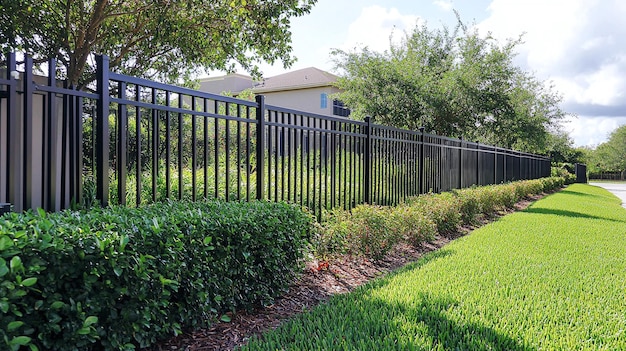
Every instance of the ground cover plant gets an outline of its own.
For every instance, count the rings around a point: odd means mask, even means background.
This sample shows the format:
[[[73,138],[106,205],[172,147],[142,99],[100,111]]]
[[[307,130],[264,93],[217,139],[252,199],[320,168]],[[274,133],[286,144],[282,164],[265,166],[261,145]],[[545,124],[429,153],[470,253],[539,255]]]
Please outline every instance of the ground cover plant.
[[[576,184],[534,203],[524,211],[506,216],[463,237],[396,273],[357,289],[354,293],[333,297],[330,302],[300,316],[244,346],[241,350],[448,350],[453,349],[476,350],[534,350],[538,349],[573,350],[626,349],[626,307],[623,303],[623,273],[626,269],[626,213],[617,199],[605,190],[588,185]]]

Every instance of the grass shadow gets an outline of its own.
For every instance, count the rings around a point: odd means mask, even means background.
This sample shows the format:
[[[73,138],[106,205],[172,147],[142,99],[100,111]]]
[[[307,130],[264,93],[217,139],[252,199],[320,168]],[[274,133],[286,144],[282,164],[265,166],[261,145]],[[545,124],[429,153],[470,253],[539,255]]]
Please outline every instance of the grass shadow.
[[[607,217],[597,216],[587,214],[578,212],[564,210],[543,208],[541,207],[530,207],[522,211],[528,213],[532,213],[552,215],[563,216],[575,218],[593,219],[611,221],[611,222],[626,223],[626,221]]]
[[[271,332],[265,334],[259,338],[255,337],[241,350],[266,350],[270,349],[293,350],[424,350],[465,350],[482,351],[493,350],[532,351],[536,350],[515,337],[476,322],[456,321],[450,311],[460,305],[459,301],[421,293],[417,293],[400,301],[373,296],[374,290],[369,289],[349,299],[345,296],[339,296],[332,299],[328,305],[319,306],[311,312],[299,316]]]
[[[592,198],[597,198],[597,195],[590,194],[576,191],[567,189],[566,189],[559,191],[560,194],[564,194],[578,196]]]
[[[298,316],[275,330],[258,337],[253,337],[250,343],[241,349],[250,351],[274,349],[289,350],[424,350],[471,350],[482,351],[493,350],[534,351],[535,349],[525,344],[522,338],[511,335],[475,321],[471,317],[456,321],[454,309],[462,305],[459,301],[418,291],[388,295],[393,289],[383,293],[385,286],[391,283],[393,276],[408,270],[419,269],[430,263],[454,254],[452,250],[439,250],[428,254],[416,262],[385,277],[372,282],[355,290],[351,294],[334,296],[327,304],[320,305],[309,312]],[[474,314],[470,311],[465,313]]]
[[[396,328],[406,328],[405,323],[412,323],[422,326],[421,330],[425,331],[426,336],[432,343],[431,348],[440,348],[444,350],[474,350],[478,351],[491,350],[531,351],[535,349],[522,343],[508,335],[478,323],[466,323],[456,321],[447,316],[447,311],[459,305],[458,301],[448,298],[432,296],[421,292],[415,299],[418,303],[409,307],[400,303],[389,304],[385,307],[391,311],[399,311],[403,318],[392,318],[391,322],[397,324]],[[408,349],[414,349],[415,345],[407,343]],[[377,300],[377,304],[386,303]]]

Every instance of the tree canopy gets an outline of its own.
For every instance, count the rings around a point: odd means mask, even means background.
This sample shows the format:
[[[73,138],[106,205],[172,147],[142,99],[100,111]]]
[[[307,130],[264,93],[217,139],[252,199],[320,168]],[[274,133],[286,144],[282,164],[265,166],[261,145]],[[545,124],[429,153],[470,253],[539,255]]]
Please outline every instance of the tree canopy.
[[[626,172],[626,125],[622,125],[613,131],[607,141],[601,144],[594,150],[589,153],[587,163],[591,172],[597,173],[600,172]]]
[[[558,131],[558,123],[566,114],[558,107],[561,99],[554,89],[514,64],[515,49],[521,40],[510,40],[503,44],[489,36],[481,36],[476,29],[470,29],[459,20],[455,28],[430,29],[425,25],[419,25],[411,32],[404,33],[402,40],[396,44],[390,40],[390,49],[382,53],[365,48],[351,51],[335,50],[331,53],[341,76],[336,85],[344,91],[337,96],[351,108],[355,117],[372,116],[376,122],[414,130],[422,126],[429,132],[533,152],[547,152],[550,132]]]
[[[131,75],[147,77],[171,82],[190,75],[200,69],[223,69],[232,70],[237,64],[255,75],[259,75],[258,63],[262,61],[273,63],[280,59],[287,68],[293,63],[290,27],[291,19],[308,13],[317,0],[275,0],[271,1],[255,0],[0,0],[0,47],[5,50],[20,50],[32,56],[38,62],[43,62],[50,58],[56,58],[65,69],[68,81],[76,85],[83,85],[93,79],[94,69],[93,54],[104,54],[110,56],[110,68],[115,71]]]

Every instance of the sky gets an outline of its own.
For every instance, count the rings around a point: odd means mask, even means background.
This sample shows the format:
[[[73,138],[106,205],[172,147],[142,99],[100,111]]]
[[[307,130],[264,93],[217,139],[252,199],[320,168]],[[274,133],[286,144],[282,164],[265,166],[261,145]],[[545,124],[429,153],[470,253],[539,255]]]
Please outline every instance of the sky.
[[[507,39],[523,36],[523,43],[518,48],[518,55],[515,60],[518,65],[554,87],[563,97],[561,108],[569,114],[563,124],[576,146],[595,146],[607,140],[611,131],[626,123],[626,26],[622,24],[626,14],[626,1],[622,0],[367,0],[318,0],[309,15],[292,19],[293,54],[299,60],[286,71],[280,63],[272,66],[260,65],[265,77],[311,66],[336,73],[330,54],[331,49],[354,50],[364,47],[381,52],[389,48],[389,40],[411,30],[418,24],[426,23],[430,28],[453,27],[457,20],[452,9],[457,10],[465,23],[475,23],[481,33],[490,33],[502,43]]]

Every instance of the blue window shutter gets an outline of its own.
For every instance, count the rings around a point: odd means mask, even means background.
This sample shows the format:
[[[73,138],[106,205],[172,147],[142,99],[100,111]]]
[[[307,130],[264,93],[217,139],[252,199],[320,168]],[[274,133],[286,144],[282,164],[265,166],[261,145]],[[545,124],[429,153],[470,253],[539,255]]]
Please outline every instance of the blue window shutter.
[[[320,96],[320,108],[322,109],[326,109],[327,107],[327,94],[323,93]]]

